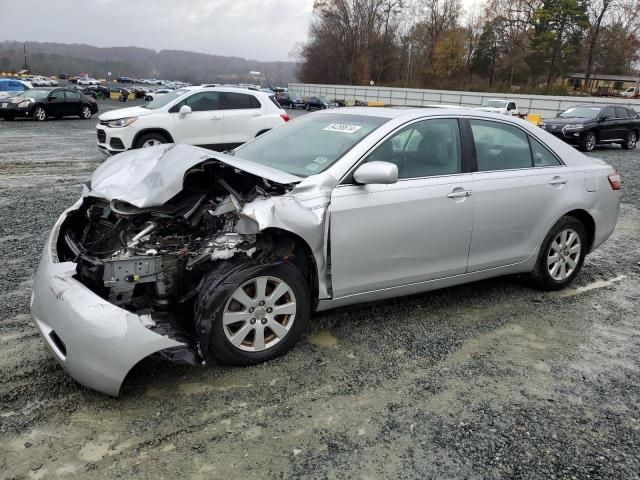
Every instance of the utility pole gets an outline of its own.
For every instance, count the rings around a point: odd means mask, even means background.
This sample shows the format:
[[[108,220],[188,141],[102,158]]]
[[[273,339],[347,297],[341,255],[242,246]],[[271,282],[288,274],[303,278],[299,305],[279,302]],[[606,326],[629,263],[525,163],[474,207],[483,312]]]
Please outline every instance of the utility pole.
[[[23,70],[29,70],[28,60],[28,56],[26,46],[26,41],[23,45],[24,57],[24,61]]]

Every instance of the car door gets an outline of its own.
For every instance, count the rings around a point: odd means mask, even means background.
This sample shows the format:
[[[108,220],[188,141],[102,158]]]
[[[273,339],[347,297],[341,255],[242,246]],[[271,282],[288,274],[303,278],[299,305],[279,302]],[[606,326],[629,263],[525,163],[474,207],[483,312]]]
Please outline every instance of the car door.
[[[209,146],[224,144],[224,114],[221,103],[220,92],[214,91],[203,91],[195,93],[173,106],[169,111],[172,118],[175,142],[194,145]],[[180,108],[185,105],[191,107],[191,113],[184,115],[179,114]]]
[[[263,111],[264,110],[260,102],[254,95],[234,92],[222,92],[225,129],[224,136],[225,140],[224,143],[230,147],[244,143],[253,138],[265,127],[265,117]]]
[[[63,90],[55,90],[50,92],[45,101],[45,109],[48,116],[53,117],[59,117],[65,115],[65,98]]]
[[[477,171],[473,173],[475,206],[468,270],[470,272],[494,268],[523,262],[532,255],[571,197],[571,176],[567,173],[567,169],[549,149],[516,125],[490,120],[470,119],[469,123],[474,141],[477,164]]]
[[[603,109],[598,118],[598,136],[600,140],[611,140],[617,138],[617,133],[618,123],[615,117],[615,111],[613,107],[607,107]]]
[[[401,286],[466,273],[473,217],[472,174],[463,172],[463,148],[457,119],[444,118],[417,121],[393,133],[377,146],[363,161],[385,161],[398,165],[399,179],[394,185],[358,185],[349,179],[333,190],[330,206],[330,251],[333,294],[335,298],[371,291]]]
[[[615,138],[620,140],[626,139],[627,135],[631,128],[631,124],[629,116],[629,113],[626,108],[622,107],[615,107],[616,127],[615,134]]]
[[[79,92],[66,91],[64,92],[65,98],[65,102],[63,107],[64,111],[64,115],[71,115],[75,116],[80,114],[81,108],[81,98]]]

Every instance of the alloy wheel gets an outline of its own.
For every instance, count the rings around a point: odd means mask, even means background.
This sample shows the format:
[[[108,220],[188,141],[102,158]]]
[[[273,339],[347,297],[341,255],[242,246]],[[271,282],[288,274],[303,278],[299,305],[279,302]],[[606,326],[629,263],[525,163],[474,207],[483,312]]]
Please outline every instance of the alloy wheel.
[[[142,144],[142,148],[146,148],[155,146],[163,144],[162,143],[162,142],[156,139],[149,139]]]
[[[45,110],[41,107],[37,107],[34,113],[34,117],[36,120],[41,121],[45,120],[46,116],[46,114]]]
[[[82,117],[85,119],[89,119],[91,116],[91,111],[89,107],[85,106],[82,110]]]
[[[596,138],[595,136],[592,132],[590,135],[589,133],[585,141],[585,146],[587,151],[591,151],[595,148],[596,142]]]
[[[627,141],[627,148],[629,149],[633,149],[636,147],[637,139],[637,134],[634,132],[630,132]]]
[[[563,281],[573,273],[577,266],[580,259],[581,249],[581,244],[579,234],[574,230],[569,228],[560,231],[550,246],[547,255],[547,266],[549,274],[555,281]]]
[[[290,331],[295,320],[297,308],[296,299],[292,288],[285,282],[278,278],[270,276],[259,276],[249,280],[237,288],[231,295],[225,305],[222,317],[223,330],[227,339],[232,345],[241,350],[251,352],[259,352],[271,348],[282,340]]]

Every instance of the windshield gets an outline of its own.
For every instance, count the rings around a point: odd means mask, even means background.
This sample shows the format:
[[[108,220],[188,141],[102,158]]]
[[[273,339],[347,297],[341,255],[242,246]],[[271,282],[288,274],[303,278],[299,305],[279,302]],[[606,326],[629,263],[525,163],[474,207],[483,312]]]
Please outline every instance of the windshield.
[[[496,108],[505,108],[507,104],[507,102],[506,101],[496,100],[488,100],[486,104],[487,107]]]
[[[51,91],[49,90],[45,90],[31,89],[23,92],[21,95],[35,99],[39,99],[46,98]]]
[[[273,130],[238,148],[234,152],[238,157],[301,177],[305,177],[322,172],[332,165],[364,138],[389,119],[385,118],[361,115],[341,114],[311,114],[299,118]]]
[[[592,106],[593,107],[578,106],[576,107],[572,107],[561,113],[558,117],[571,118],[575,117],[582,118],[596,118],[599,114],[603,108]]]
[[[152,109],[157,109],[161,108],[165,106],[174,100],[185,94],[190,91],[186,89],[178,89],[164,95],[159,96],[152,101],[142,107]],[[155,93],[161,93],[159,91]]]

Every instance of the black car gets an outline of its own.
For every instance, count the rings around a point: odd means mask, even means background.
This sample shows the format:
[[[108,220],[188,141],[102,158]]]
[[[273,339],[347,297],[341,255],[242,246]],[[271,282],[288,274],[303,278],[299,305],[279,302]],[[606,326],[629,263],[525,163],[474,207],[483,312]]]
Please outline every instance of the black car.
[[[545,130],[568,143],[576,145],[583,151],[592,151],[599,144],[620,144],[623,149],[631,150],[635,147],[640,135],[640,115],[633,109],[617,105],[578,105],[570,108],[551,119],[543,119],[539,126]]]
[[[111,90],[105,86],[99,85],[92,85],[82,90],[83,94],[90,96],[97,100],[100,99],[105,99],[110,98],[110,94]]]
[[[282,92],[276,95],[276,98],[281,106],[286,107],[293,109],[300,107],[301,108],[306,108],[306,102],[298,95],[294,93]]]
[[[17,117],[29,117],[39,121],[45,121],[48,117],[59,118],[66,116],[78,116],[83,119],[90,119],[92,115],[98,112],[97,102],[91,97],[67,88],[35,88],[26,90],[18,96],[0,99],[0,118],[7,120],[12,120]]]
[[[339,106],[336,102],[328,100],[325,96],[312,96],[307,99],[306,105],[306,109],[309,111],[313,109],[322,109],[335,108]]]

